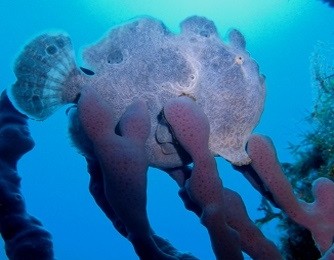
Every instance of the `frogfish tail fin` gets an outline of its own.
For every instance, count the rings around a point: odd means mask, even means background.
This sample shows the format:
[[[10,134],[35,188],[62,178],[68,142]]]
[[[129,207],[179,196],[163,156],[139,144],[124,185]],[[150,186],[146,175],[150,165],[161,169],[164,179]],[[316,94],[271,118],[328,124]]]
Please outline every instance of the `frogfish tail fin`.
[[[39,36],[26,45],[24,49],[18,57],[14,66],[14,70],[17,80],[9,89],[9,96],[14,105],[19,111],[36,120],[43,120],[53,114],[57,109],[66,104],[76,102],[82,86],[82,74],[76,66],[74,58],[74,52],[69,37],[63,34],[52,35],[48,34],[44,34]]]

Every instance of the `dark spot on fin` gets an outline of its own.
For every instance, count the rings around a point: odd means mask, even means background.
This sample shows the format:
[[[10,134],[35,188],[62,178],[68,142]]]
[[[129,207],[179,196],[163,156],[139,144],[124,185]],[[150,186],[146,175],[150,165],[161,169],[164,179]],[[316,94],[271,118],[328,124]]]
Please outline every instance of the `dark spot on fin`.
[[[81,71],[83,72],[87,75],[91,76],[95,74],[94,72],[86,68],[80,67]]]
[[[54,45],[50,45],[46,47],[46,51],[49,55],[53,55],[57,53],[58,50],[56,46]]]

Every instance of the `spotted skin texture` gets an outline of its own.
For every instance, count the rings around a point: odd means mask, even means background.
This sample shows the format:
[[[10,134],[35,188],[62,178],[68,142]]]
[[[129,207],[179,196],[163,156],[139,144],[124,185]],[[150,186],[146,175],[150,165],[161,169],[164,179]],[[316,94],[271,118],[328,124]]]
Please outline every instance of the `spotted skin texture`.
[[[114,115],[114,124],[119,121],[125,110],[136,99],[141,99],[147,103],[151,124],[150,134],[144,146],[151,166],[162,168],[178,167],[185,164],[183,152],[173,138],[170,132],[159,119],[159,115],[169,99],[184,95],[192,97],[203,110],[209,120],[210,127],[209,146],[211,154],[221,156],[236,165],[250,164],[250,159],[245,151],[246,142],[251,132],[258,122],[263,110],[265,94],[264,78],[260,73],[257,63],[252,59],[246,49],[246,43],[242,34],[236,30],[231,30],[228,35],[228,42],[223,42],[219,37],[216,27],[213,22],[203,17],[193,16],[181,22],[181,34],[171,33],[162,22],[149,17],[144,17],[113,28],[107,35],[84,51],[83,58],[90,70],[77,68],[70,38],[65,34],[41,35],[28,44],[18,58],[15,67],[16,81],[9,90],[11,98],[19,109],[33,118],[43,120],[56,111],[60,106],[77,101],[81,92],[88,86],[93,86],[100,93],[101,99],[108,103]]]

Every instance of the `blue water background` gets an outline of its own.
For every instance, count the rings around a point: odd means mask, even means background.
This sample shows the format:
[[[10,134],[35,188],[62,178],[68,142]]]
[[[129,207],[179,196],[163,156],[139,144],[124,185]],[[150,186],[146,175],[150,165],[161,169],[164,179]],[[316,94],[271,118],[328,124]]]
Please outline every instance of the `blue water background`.
[[[223,39],[230,28],[237,28],[245,35],[249,52],[259,63],[261,71],[266,75],[267,95],[265,110],[256,131],[270,136],[274,140],[281,162],[294,160],[287,148],[289,142],[296,143],[308,128],[303,118],[312,110],[312,101],[314,92],[310,70],[310,57],[318,41],[333,42],[334,34],[334,10],[316,0],[268,0],[188,1],[184,0],[154,1],[97,0],[93,1],[15,0],[0,0],[0,86],[2,90],[16,81],[12,69],[15,58],[26,42],[42,32],[57,31],[65,31],[70,35],[75,48],[79,65],[84,65],[80,57],[83,48],[101,38],[113,26],[139,15],[150,15],[162,20],[175,32],[179,30],[178,25],[184,18],[196,14],[214,20]],[[30,122],[31,131],[37,146],[19,162],[19,171],[22,177],[22,188],[29,212],[40,219],[53,236],[56,258],[62,260],[81,260],[98,259],[102,260],[137,259],[129,242],[116,232],[111,224],[95,204],[88,191],[88,176],[84,159],[70,146],[67,131],[67,122],[64,108],[44,122]],[[179,250],[192,252],[196,256],[204,260],[214,259],[207,233],[195,215],[185,210],[177,194],[177,186],[165,173],[151,169],[149,173],[148,202],[148,212],[153,227],[158,234],[170,240]],[[251,218],[256,219],[262,215],[257,210],[260,198],[247,182],[222,159],[218,159],[219,170],[225,186],[238,191],[244,199]],[[267,225],[262,230],[277,243],[278,232],[273,225]],[[0,259],[6,259],[1,243],[0,252]]]

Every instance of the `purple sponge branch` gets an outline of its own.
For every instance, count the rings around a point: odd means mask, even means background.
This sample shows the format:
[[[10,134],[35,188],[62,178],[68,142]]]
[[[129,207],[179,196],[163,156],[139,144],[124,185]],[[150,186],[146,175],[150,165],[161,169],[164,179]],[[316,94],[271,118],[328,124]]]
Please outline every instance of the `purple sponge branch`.
[[[185,186],[191,200],[202,209],[201,216],[201,221],[208,231],[213,249],[217,259],[242,259],[239,234],[226,223],[225,208],[223,186],[218,174],[215,161],[209,149],[208,144],[210,128],[207,117],[201,109],[192,99],[184,96],[169,100],[164,109],[164,115],[173,130],[176,138],[193,159],[194,165],[190,178],[186,181]]]
[[[247,150],[252,161],[251,165],[258,174],[264,183],[273,195],[274,199],[283,211],[293,220],[311,231],[314,240],[320,252],[323,254],[332,247],[334,236],[334,182],[326,178],[319,178],[312,183],[312,191],[314,198],[314,203],[307,203],[295,197],[292,187],[285,176],[283,171],[277,158],[276,151],[270,139],[260,135],[252,135],[248,142]]]
[[[34,142],[30,136],[27,125],[27,117],[18,112],[11,104],[5,92],[3,92],[0,99],[0,232],[5,243],[6,253],[9,259],[18,260],[25,260],[34,259],[45,260],[54,259],[53,246],[51,239],[51,235],[43,228],[41,222],[27,213],[24,200],[20,190],[20,178],[17,171],[17,162],[22,156],[33,148]]]
[[[95,201],[109,219],[113,224],[116,229],[122,236],[127,237],[128,234],[125,226],[122,220],[118,217],[113,208],[108,202],[104,192],[103,176],[102,173],[101,168],[97,160],[91,159],[86,158],[88,167],[88,171],[90,175],[90,180],[89,189]],[[160,250],[167,254],[175,256],[181,260],[196,260],[197,258],[187,253],[182,253],[177,250],[169,241],[159,236],[152,231],[152,236],[155,243],[156,243]]]
[[[273,242],[265,238],[265,237],[249,217],[247,213],[246,208],[242,199],[238,193],[227,188],[224,188],[224,195],[226,220],[227,224],[239,233],[240,237],[241,250],[245,252],[253,259],[260,260],[272,259],[273,260],[281,260],[282,257],[278,249]],[[183,186],[185,182],[178,182],[180,189],[179,194],[187,209],[194,212],[198,216],[200,217],[202,213],[202,209],[191,199],[186,188]],[[173,169],[175,171],[168,172],[172,177],[177,174],[179,175],[178,181],[182,175],[185,180],[189,178],[188,174],[190,169],[187,167]]]
[[[69,122],[69,131],[74,145],[78,148],[80,153],[86,158],[88,169],[90,176],[89,190],[94,199],[97,204],[113,224],[117,231],[124,237],[129,238],[129,232],[125,222],[118,215],[114,206],[110,199],[108,199],[105,186],[108,185],[104,176],[103,168],[101,166],[101,162],[94,149],[94,144],[83,129],[82,121],[79,119],[77,106],[73,106],[68,110]],[[151,228],[150,233],[153,240],[157,247],[164,253],[181,260],[196,260],[197,258],[187,253],[182,253],[175,249],[169,241],[155,234]],[[127,119],[131,115],[128,113],[122,116],[122,124],[123,134],[129,133],[130,128],[128,123],[126,123]],[[104,132],[101,128],[99,133]],[[100,125],[105,124],[102,121]],[[87,130],[92,131],[92,128]],[[143,244],[144,240],[140,242]]]

